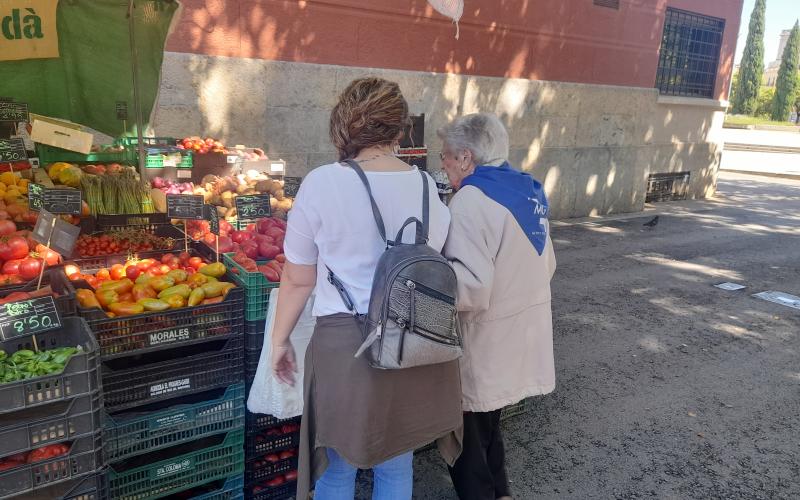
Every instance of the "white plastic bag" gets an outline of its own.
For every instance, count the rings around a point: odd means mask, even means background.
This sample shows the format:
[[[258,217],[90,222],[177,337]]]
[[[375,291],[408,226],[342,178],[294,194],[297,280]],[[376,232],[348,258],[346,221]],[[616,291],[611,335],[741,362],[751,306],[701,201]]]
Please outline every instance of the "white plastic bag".
[[[290,339],[296,355],[298,372],[295,376],[295,386],[290,386],[279,381],[274,375],[271,368],[271,339],[279,291],[276,287],[270,292],[269,306],[265,323],[265,336],[257,371],[248,398],[247,405],[249,412],[271,415],[279,419],[291,418],[301,415],[303,411],[303,375],[305,352],[311,338],[315,325],[315,319],[311,314],[313,302],[313,296],[308,300],[295,328],[292,333]]]
[[[456,26],[456,33],[455,38],[459,40],[459,28],[458,23],[463,14],[464,4],[464,0],[428,0],[428,3],[437,11],[441,14],[452,19]]]

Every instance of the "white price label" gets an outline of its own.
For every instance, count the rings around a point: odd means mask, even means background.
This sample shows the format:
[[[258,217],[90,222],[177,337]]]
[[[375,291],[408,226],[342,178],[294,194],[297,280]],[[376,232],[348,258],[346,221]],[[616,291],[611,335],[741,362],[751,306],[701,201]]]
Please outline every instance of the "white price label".
[[[177,163],[175,158],[169,157],[168,158],[164,158],[163,162],[163,166],[166,167],[176,167]]]
[[[227,163],[229,164],[236,163],[239,159],[240,157],[237,155],[228,155],[227,158]]]
[[[193,177],[192,176],[192,171],[189,169],[178,169],[177,172],[177,177],[181,179],[185,179]]]
[[[270,172],[275,173],[280,172],[284,172],[285,170],[285,162],[283,161],[273,161],[271,162],[270,163]]]

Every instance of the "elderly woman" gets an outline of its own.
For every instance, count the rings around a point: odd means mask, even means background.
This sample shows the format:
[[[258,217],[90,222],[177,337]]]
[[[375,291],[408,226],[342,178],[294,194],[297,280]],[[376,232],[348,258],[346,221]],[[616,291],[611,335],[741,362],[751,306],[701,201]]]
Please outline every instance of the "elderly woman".
[[[552,333],[550,282],[556,266],[552,244],[549,234],[548,205],[542,185],[530,176],[511,167],[507,161],[509,146],[507,131],[495,115],[473,114],[459,118],[437,132],[443,143],[441,156],[443,168],[456,192],[450,204],[451,226],[443,253],[453,264],[459,281],[458,306],[465,354],[461,361],[464,421],[463,453],[449,471],[460,499],[492,500],[511,496],[505,470],[503,442],[499,426],[501,408],[529,397],[551,392],[555,385]]]

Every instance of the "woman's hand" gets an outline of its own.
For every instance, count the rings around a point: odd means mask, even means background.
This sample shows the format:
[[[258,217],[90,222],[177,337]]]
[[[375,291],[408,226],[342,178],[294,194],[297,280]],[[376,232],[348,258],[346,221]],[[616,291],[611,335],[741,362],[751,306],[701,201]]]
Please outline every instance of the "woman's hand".
[[[297,371],[296,359],[295,352],[291,344],[287,342],[286,344],[272,345],[271,356],[271,365],[273,373],[278,380],[283,383],[294,386],[295,380],[294,375]]]

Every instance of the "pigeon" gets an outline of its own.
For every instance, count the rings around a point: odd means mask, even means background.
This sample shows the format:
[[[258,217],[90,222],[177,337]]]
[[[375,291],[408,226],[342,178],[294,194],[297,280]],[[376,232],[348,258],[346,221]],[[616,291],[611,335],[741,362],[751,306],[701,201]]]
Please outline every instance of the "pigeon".
[[[658,215],[654,217],[649,221],[642,225],[650,228],[653,228],[658,224],[659,220],[659,216]]]

